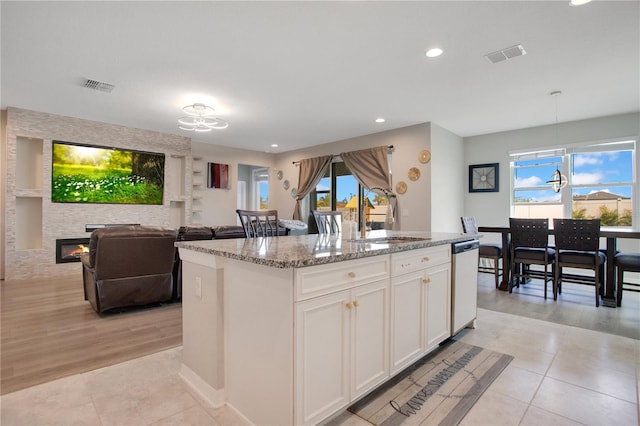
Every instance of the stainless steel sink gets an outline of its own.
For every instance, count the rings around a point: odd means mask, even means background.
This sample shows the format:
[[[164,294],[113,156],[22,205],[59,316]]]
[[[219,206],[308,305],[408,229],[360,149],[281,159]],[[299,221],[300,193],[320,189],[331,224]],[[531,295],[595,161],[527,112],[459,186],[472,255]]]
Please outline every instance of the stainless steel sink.
[[[427,237],[401,236],[389,236],[387,237],[368,238],[362,239],[352,239],[348,240],[349,242],[365,244],[393,244],[406,243],[431,240]]]

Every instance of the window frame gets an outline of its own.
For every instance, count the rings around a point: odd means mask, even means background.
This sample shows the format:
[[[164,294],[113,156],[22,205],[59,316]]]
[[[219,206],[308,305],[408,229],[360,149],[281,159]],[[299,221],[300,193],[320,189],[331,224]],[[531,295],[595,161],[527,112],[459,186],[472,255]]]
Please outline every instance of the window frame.
[[[631,187],[630,195],[632,210],[632,227],[637,226],[639,213],[638,208],[637,165],[636,160],[638,141],[638,137],[627,137],[615,139],[574,144],[561,147],[542,148],[538,150],[531,150],[509,152],[510,168],[510,215],[515,216],[516,206],[537,205],[556,206],[561,205],[563,217],[572,217],[573,211],[573,190],[580,188],[592,188],[596,189],[604,187],[612,188],[621,187]],[[567,185],[560,190],[560,202],[540,202],[536,203],[516,202],[516,191],[528,190],[547,189],[549,184],[529,187],[515,186],[516,162],[546,157],[561,157],[561,164],[560,171],[567,179]],[[631,181],[627,181],[587,184],[573,184],[573,169],[574,155],[593,153],[606,153],[616,151],[631,151]],[[629,226],[617,226],[621,229]]]

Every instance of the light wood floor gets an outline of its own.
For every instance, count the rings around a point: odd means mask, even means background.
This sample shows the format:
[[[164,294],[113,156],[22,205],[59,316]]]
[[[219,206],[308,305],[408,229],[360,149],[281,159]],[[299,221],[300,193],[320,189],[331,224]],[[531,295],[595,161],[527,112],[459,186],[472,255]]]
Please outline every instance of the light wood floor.
[[[177,346],[182,345],[182,313],[181,304],[169,304],[157,307],[112,314],[98,315],[84,299],[81,276],[75,276],[66,278],[20,281],[0,281],[1,325],[1,348],[0,395],[63,377],[100,368]]]
[[[0,395],[63,377],[111,365],[174,347],[182,344],[182,308],[180,304],[170,304],[159,307],[99,316],[84,299],[81,277],[72,276],[67,278],[25,281],[0,281],[1,327],[1,348]],[[594,306],[593,294],[590,287],[566,284],[564,292],[557,302],[542,297],[542,283],[538,279],[510,293],[495,290],[492,274],[479,274],[478,307],[640,339],[640,293],[625,292],[622,308],[616,309]]]

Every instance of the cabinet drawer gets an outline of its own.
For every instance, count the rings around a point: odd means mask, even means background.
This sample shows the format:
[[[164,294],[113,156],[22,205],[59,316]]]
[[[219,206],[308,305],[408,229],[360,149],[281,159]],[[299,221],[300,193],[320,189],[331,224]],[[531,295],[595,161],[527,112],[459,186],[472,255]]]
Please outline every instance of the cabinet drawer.
[[[368,258],[338,262],[296,269],[295,273],[296,301],[304,300],[310,298],[353,287],[362,284],[389,277],[390,269],[390,260],[388,255],[382,255]]]
[[[451,252],[450,245],[446,245],[438,246],[398,253],[391,254],[391,275],[394,276],[412,272],[445,263],[451,263]]]

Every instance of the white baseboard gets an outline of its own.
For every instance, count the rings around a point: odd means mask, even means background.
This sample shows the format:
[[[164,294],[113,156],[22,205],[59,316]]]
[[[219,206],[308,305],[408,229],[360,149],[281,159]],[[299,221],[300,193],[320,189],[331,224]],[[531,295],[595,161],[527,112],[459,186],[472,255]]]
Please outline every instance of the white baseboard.
[[[187,384],[195,392],[199,395],[214,408],[218,408],[225,406],[233,411],[236,415],[240,417],[248,424],[253,425],[253,423],[231,404],[226,399],[224,389],[216,389],[207,383],[198,375],[188,367],[182,364],[179,375]]]
[[[186,365],[182,364],[180,373],[179,374],[182,379],[198,394],[206,401],[215,408],[219,408],[227,404],[224,389],[215,389],[201,378],[201,377],[188,367]]]

